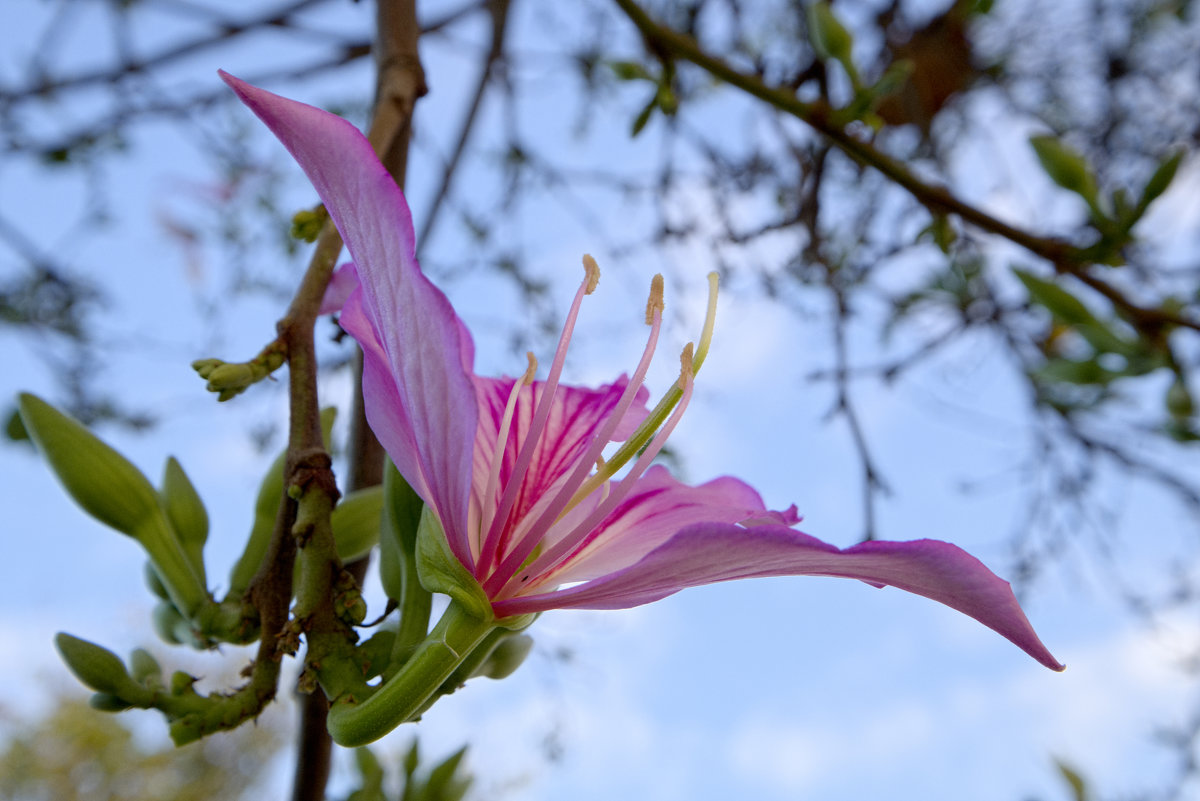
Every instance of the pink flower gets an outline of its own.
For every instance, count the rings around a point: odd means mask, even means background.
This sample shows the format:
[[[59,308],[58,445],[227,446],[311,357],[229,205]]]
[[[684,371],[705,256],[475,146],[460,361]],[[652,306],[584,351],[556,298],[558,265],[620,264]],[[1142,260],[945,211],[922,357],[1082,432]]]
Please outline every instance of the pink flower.
[[[651,463],[686,407],[711,334],[712,308],[697,350],[685,350],[679,382],[654,411],[647,412],[643,381],[662,323],[661,279],[655,284],[648,307],[649,341],[633,374],[595,389],[560,384],[565,355],[582,299],[593,290],[599,273],[590,257],[545,381],[531,381],[535,363],[523,378],[486,378],[473,373],[473,340],[445,296],[423,275],[417,262],[411,216],[404,197],[357,129],[338,117],[222,75],[242,100],[271,128],[308,175],[345,240],[361,282],[346,300],[340,324],[358,340],[364,352],[363,390],[369,422],[398,468],[440,524],[449,553],[475,581],[497,618],[561,608],[624,609],[657,600],[686,587],[756,576],[817,575],[858,579],[878,587],[889,585],[941,602],[996,630],[1051,670],[1063,669],[1039,640],[1007,584],[962,549],[941,541],[867,542],[843,550],[795,530],[796,510],[768,511],[756,491],[738,479],[723,477],[692,488]],[[606,458],[602,454],[620,440],[627,444]]]

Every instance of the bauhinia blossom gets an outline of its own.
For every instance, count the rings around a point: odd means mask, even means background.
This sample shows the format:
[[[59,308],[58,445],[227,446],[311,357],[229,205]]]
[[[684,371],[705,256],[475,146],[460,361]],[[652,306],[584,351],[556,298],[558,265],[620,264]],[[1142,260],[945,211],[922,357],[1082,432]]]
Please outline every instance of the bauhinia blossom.
[[[403,476],[420,496],[444,535],[446,549],[474,581],[496,619],[559,608],[623,609],[658,600],[688,586],[758,576],[811,575],[853,578],[878,587],[890,585],[948,605],[1002,634],[1049,669],[1063,669],[1037,637],[1007,583],[962,549],[941,541],[865,542],[843,550],[796,530],[797,510],[769,511],[754,488],[726,476],[692,488],[653,462],[687,405],[711,336],[715,293],[698,347],[684,350],[679,379],[656,408],[648,411],[643,383],[662,326],[662,282],[655,279],[647,309],[648,342],[633,372],[597,389],[560,383],[568,346],[583,299],[595,288],[599,273],[590,256],[545,379],[534,381],[535,361],[521,378],[492,378],[475,375],[472,338],[445,296],[422,273],[416,259],[411,216],[404,197],[360,133],[346,121],[318,109],[279,97],[226,75],[226,81],[287,147],[311,180],[350,251],[360,283],[347,298],[339,321],[364,349],[363,389],[367,419]]]

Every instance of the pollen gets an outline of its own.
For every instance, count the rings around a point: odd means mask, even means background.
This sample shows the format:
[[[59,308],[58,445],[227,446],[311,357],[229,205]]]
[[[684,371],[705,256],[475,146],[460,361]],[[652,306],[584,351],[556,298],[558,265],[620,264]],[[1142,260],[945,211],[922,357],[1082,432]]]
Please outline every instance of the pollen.
[[[664,283],[662,274],[656,274],[652,280],[650,292],[647,302],[645,320],[647,325],[653,325],[655,309],[661,314],[665,308],[664,301]]]
[[[586,274],[586,285],[585,294],[590,294],[594,292],[598,284],[600,276],[600,271],[597,263],[593,257],[589,254],[583,255],[583,264]]]
[[[532,351],[527,351],[528,366],[520,381],[522,385],[531,385],[535,377],[538,364],[535,356]]]
[[[680,377],[676,383],[680,390],[686,390],[688,384],[694,377],[693,356],[694,358],[694,343],[689,342],[683,349],[680,356],[681,368]]]

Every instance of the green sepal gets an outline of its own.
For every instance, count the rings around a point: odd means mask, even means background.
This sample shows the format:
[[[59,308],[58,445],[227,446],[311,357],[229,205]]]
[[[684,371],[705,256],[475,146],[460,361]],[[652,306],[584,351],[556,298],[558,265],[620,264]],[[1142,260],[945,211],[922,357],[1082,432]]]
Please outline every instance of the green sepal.
[[[490,602],[479,583],[453,554],[441,525],[430,508],[425,506],[417,531],[416,552],[417,570],[421,585],[426,591],[443,593],[451,597],[466,613],[485,621],[495,619]]]
[[[133,706],[147,706],[151,701],[152,693],[132,678],[119,658],[106,648],[60,631],[55,637],[55,645],[66,665],[77,678],[90,689],[119,698]]]
[[[819,58],[837,60],[843,67],[854,86],[858,88],[860,81],[852,59],[853,37],[846,27],[837,19],[828,2],[821,0],[808,5],[807,12],[810,40]]]
[[[203,551],[209,532],[209,518],[202,499],[180,464],[174,457],[169,457],[164,465],[161,494],[167,517],[193,565],[203,578],[205,573]]]
[[[409,573],[410,565],[415,556],[417,533],[423,512],[423,502],[389,459],[386,464],[383,478],[384,506],[384,527],[381,534],[379,564],[381,582],[387,596],[401,602],[404,598],[406,577]]]
[[[379,541],[383,509],[383,488],[377,485],[348,493],[334,508],[331,518],[331,523],[339,559],[345,564],[366,556]]]

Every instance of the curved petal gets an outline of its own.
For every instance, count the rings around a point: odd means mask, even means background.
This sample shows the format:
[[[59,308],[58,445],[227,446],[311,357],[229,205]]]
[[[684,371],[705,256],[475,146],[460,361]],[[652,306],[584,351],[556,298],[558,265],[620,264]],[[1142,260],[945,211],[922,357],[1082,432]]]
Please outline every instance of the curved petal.
[[[360,282],[353,262],[347,262],[336,269],[331,276],[318,311],[318,315],[334,314],[341,311],[353,290],[359,286]]]
[[[722,523],[706,523],[685,527],[633,566],[572,588],[530,597],[519,597],[492,604],[498,616],[565,608],[616,609],[641,605],[664,597],[686,587],[742,578],[791,575],[816,575],[858,579],[876,586],[890,585],[934,600],[960,611],[1001,634],[1045,666],[1054,670],[1064,669],[1040,641],[1017,602],[1009,584],[959,547],[932,539],[907,542],[866,542],[843,550],[784,526],[768,524],[746,528]]]
[[[353,125],[325,111],[272,94],[222,72],[222,78],[283,143],[313,183],[352,255],[362,284],[364,315],[384,349],[396,390],[388,402],[400,402],[428,485],[430,497],[452,542],[465,538],[477,412],[471,379],[470,344],[462,339],[463,327],[446,297],[422,275],[415,257],[415,242],[410,213],[401,191],[376,157],[369,143]],[[368,409],[381,399],[367,395]]]
[[[624,501],[600,524],[575,553],[564,559],[561,566],[531,579],[526,594],[562,584],[593,579],[633,565],[688,525],[705,522],[739,523],[764,519],[783,524],[798,522],[793,516],[767,510],[758,492],[744,482],[732,477],[721,477],[695,487],[680,482],[662,465],[654,465],[640,478]]]

